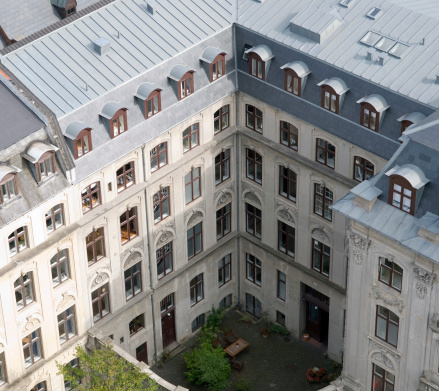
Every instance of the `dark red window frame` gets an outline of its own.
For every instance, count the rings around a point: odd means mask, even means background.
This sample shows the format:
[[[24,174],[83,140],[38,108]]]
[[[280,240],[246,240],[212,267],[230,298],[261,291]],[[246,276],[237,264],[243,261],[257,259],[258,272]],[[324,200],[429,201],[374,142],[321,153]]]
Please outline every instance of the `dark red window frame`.
[[[287,146],[289,148],[297,151],[298,149],[298,128],[291,124],[285,121],[280,121],[280,143],[283,145]]]
[[[8,237],[8,241],[9,251],[10,256],[13,256],[26,249],[29,247],[29,243],[27,234],[27,230],[26,226],[23,226],[18,228],[11,233]],[[11,248],[10,243],[14,242],[15,246],[16,252],[12,254],[11,253]],[[20,248],[20,240],[24,243],[25,247],[21,249]]]
[[[376,132],[379,132],[380,117],[380,113],[376,110],[374,106],[369,103],[365,102],[361,104],[361,114],[360,121],[361,125],[372,130]]]
[[[188,260],[191,259],[203,251],[203,229],[202,222],[200,222],[195,225],[187,230],[187,236],[188,256]],[[192,246],[193,252],[193,254],[189,254],[189,250],[190,246]],[[199,248],[197,250],[197,242],[201,243],[200,244]],[[197,233],[197,227],[200,227],[199,231]]]
[[[124,133],[128,130],[127,121],[127,110],[128,109],[125,108],[118,110],[109,121],[110,125],[110,131],[111,137],[112,139]],[[116,126],[117,128],[117,135],[114,130]],[[121,123],[121,119],[122,117],[123,124]]]
[[[144,102],[145,106],[145,119],[151,118],[151,117],[155,115],[161,111],[161,94],[160,90],[156,89],[156,90],[152,91]]]
[[[158,279],[160,279],[166,276],[172,272],[173,270],[173,245],[172,241],[162,246],[162,247],[156,250],[157,275]],[[159,274],[158,270],[158,266],[161,261],[163,264],[163,274]],[[166,265],[167,265],[166,260],[170,258],[170,269],[168,272]]]
[[[222,264],[218,268],[218,286],[221,287],[231,280],[232,278],[232,254],[230,253],[223,257],[218,263],[218,265]]]
[[[377,305],[376,308],[375,336],[380,339],[384,341],[397,348],[398,343],[399,331],[399,318],[394,312],[383,306]],[[378,335],[378,318],[385,322],[386,328],[385,333],[385,337],[383,338]],[[389,327],[390,325],[396,328],[396,343],[391,342],[389,337]],[[398,322],[391,318],[391,314],[398,319]],[[380,312],[380,308],[384,309],[385,314]]]
[[[187,71],[183,76],[178,82],[178,100],[181,100],[193,94],[194,92],[194,78],[193,71]],[[184,91],[182,94],[182,87],[184,87]]]
[[[217,55],[210,65],[210,82],[212,82],[216,80],[225,75],[225,55],[226,54],[222,53]]]
[[[128,301],[137,295],[142,292],[142,288],[141,267],[141,262],[139,261],[124,271],[125,293],[126,301]],[[140,289],[137,291],[135,290],[136,284],[136,280],[138,280]],[[127,287],[131,287],[131,296],[127,296],[128,290],[127,292]]]
[[[55,157],[55,153],[52,151],[46,151],[35,164],[37,177],[37,181],[39,182],[49,177],[55,173],[56,172]],[[44,171],[43,173],[42,169],[43,167]]]
[[[302,78],[300,78],[294,70],[286,68],[284,71],[284,87],[285,91],[289,92],[297,96],[301,97],[302,93],[301,86],[302,88]],[[297,91],[295,91],[295,82],[297,79]],[[291,83],[292,84],[288,83],[290,77],[291,79]]]
[[[105,257],[105,247],[104,228],[100,227],[91,232],[86,238],[87,257],[88,265],[89,266],[93,265],[100,260]],[[91,261],[88,256],[89,248],[91,248],[93,252],[93,257]],[[98,250],[102,249],[102,254],[98,255]],[[96,247],[99,245],[100,248]]]
[[[285,301],[286,299],[286,274],[278,270],[277,271],[277,297],[282,300]],[[282,296],[282,291],[281,287],[283,287],[284,296],[283,294]]]
[[[389,261],[388,259],[383,257],[379,257],[379,281],[400,292],[402,291],[403,270],[398,264],[393,261]],[[401,287],[394,283],[395,278],[400,281]],[[385,274],[389,275],[388,276],[388,282],[385,278]]]
[[[354,166],[353,179],[359,182],[369,179],[374,175],[374,166],[371,162],[366,159],[359,156],[354,156]]]
[[[99,181],[89,185],[81,191],[82,209],[83,214],[88,212],[100,205],[101,205],[101,200],[100,183]],[[87,205],[87,198],[88,200],[88,206]],[[87,206],[89,209],[86,211]]]
[[[332,221],[332,210],[328,208],[333,202],[333,192],[326,187],[319,184],[314,184],[314,213],[324,218],[329,221]],[[318,199],[321,199],[322,206],[321,207],[321,214],[316,207]],[[320,187],[322,190],[320,193],[318,190]]]
[[[230,106],[228,105],[224,105],[218,110],[214,113],[214,133],[215,135],[219,133],[230,126]]]
[[[278,250],[294,258],[295,254],[295,228],[283,222],[278,221]]]
[[[215,158],[215,186],[216,186],[230,178],[230,149],[226,149],[218,154]]]
[[[254,106],[250,105],[246,105],[246,127],[247,127],[261,134],[263,133],[263,112]]]
[[[190,303],[191,307],[193,307],[204,299],[204,274],[200,273],[190,281]]]
[[[312,269],[329,278],[331,258],[331,250],[329,246],[315,239],[312,239],[312,250],[311,248],[312,256]],[[327,259],[327,270],[325,270],[325,263]]]
[[[156,224],[163,220],[171,215],[170,196],[170,187],[168,186],[162,188],[157,192],[153,195],[153,211],[154,223]],[[163,206],[167,202],[168,214],[164,216]],[[159,214],[155,213],[159,210]]]
[[[321,107],[336,114],[339,114],[340,104],[340,95],[336,93],[334,89],[328,85],[323,85],[321,88]],[[330,97],[328,101],[326,101],[326,97]]]
[[[199,123],[195,123],[184,130],[183,135],[183,153],[185,153],[200,145],[199,135]],[[196,138],[196,142],[193,142],[193,138]],[[186,142],[187,146],[184,146]]]
[[[279,166],[279,195],[293,202],[296,202],[297,192],[297,174],[292,170],[283,166]]]
[[[74,151],[75,159],[77,159],[83,156],[92,151],[92,144],[91,129],[89,128],[84,128],[78,135],[74,141]],[[85,150],[85,145],[87,145],[89,150]],[[85,138],[87,141],[87,143],[84,142]],[[80,149],[81,147],[81,153],[79,153]]]
[[[12,199],[18,195],[19,191],[17,181],[17,174],[15,173],[10,173],[5,176],[0,183],[0,205]]]
[[[228,203],[216,211],[216,239],[218,240],[222,238],[231,232],[231,207],[232,209],[231,203]]]
[[[250,234],[260,239],[261,239],[262,235],[262,211],[258,208],[250,204],[245,203],[246,209],[246,231]]]
[[[96,322],[100,320],[104,317],[111,313],[110,293],[109,292],[109,284],[108,282],[103,285],[93,291],[92,291],[91,295],[92,299],[92,306],[93,308],[93,303],[97,302],[98,303],[99,313],[99,319],[95,318],[98,314],[93,314],[93,321]],[[103,303],[108,296],[108,312],[105,314],[103,314],[103,307],[102,303]],[[96,292],[97,290],[97,296],[94,300],[93,298],[93,293]]]
[[[372,391],[394,391],[395,383],[395,376],[389,372],[385,370],[376,364],[373,364],[372,373]]]
[[[262,164],[263,160],[261,155],[255,151],[248,148],[246,150],[246,177],[259,184],[262,184]]]
[[[250,281],[259,286],[263,285],[262,284],[262,263],[259,259],[252,255],[247,253],[246,256],[246,279]]]
[[[251,51],[248,55],[249,67],[249,71],[250,75],[262,80],[265,80],[265,65],[266,67],[265,61],[263,61],[259,55]]]
[[[119,193],[125,190],[135,184],[135,168],[134,161],[125,164],[116,171],[116,175],[117,191]]]
[[[137,237],[138,237],[138,222],[137,207],[133,207],[121,214],[120,217],[121,244],[125,244]]]
[[[192,202],[202,196],[201,183],[201,167],[193,167],[189,173],[185,175],[185,200],[186,206]],[[191,197],[186,198],[186,194],[187,196],[189,191]],[[198,186],[198,196],[196,191]],[[189,175],[189,181],[188,177]]]
[[[388,203],[396,208],[401,210],[414,216],[415,211],[416,199],[416,189],[412,187],[410,183],[404,178],[400,176],[396,175],[391,175],[389,182],[389,196]],[[410,202],[410,208],[406,207],[409,206],[403,202],[408,199]],[[399,195],[400,198],[399,205],[397,199]],[[410,195],[408,194],[410,191]],[[400,189],[397,188],[400,187]]]
[[[150,158],[151,172],[154,172],[167,165],[168,164],[167,147],[167,142],[162,142],[155,147],[151,149],[150,154]],[[161,160],[163,155],[164,155],[164,161]],[[154,161],[157,161],[157,164],[154,163]]]
[[[318,138],[316,140],[316,161],[324,165],[333,169],[335,168],[336,147],[334,145],[324,139]],[[321,140],[324,144],[320,143]],[[333,162],[333,165],[331,165],[331,162]],[[332,160],[331,158],[332,155]]]
[[[130,337],[132,336],[144,328],[145,324],[144,314],[143,313],[133,318],[129,323],[129,329]]]

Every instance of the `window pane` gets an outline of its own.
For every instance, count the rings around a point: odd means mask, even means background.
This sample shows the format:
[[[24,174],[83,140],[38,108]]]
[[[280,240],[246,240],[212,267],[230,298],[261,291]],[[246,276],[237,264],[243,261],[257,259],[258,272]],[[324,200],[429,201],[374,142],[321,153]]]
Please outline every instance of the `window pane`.
[[[382,317],[377,317],[376,335],[380,338],[384,340],[386,340],[386,320],[381,318]]]

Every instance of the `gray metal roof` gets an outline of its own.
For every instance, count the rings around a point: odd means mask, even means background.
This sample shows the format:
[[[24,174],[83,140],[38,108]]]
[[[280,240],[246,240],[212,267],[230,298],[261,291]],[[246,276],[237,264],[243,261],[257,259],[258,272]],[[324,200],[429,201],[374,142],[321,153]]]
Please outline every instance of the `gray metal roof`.
[[[114,89],[149,69],[222,30],[232,24],[232,0],[158,0],[153,14],[149,13],[144,0],[117,0],[112,3],[69,24],[4,56],[1,63],[9,69],[38,97],[59,117],[65,115]],[[100,37],[104,37],[111,41],[111,50],[104,56],[100,56],[94,51],[93,42]]]
[[[220,54],[227,54],[227,52],[219,48],[211,47],[207,47],[203,52],[200,58],[200,60],[204,61],[210,64],[211,63],[212,63],[215,58]]]
[[[151,83],[146,82],[139,85],[139,86],[135,95],[138,99],[146,100],[150,94],[154,91],[158,90],[159,91],[163,91],[160,87],[156,85]]]
[[[195,72],[197,71],[193,68],[186,65],[178,64],[177,64],[170,70],[170,74],[167,76],[171,79],[177,82],[181,80],[184,75],[188,72]]]
[[[329,13],[335,10],[343,20],[342,24],[320,44],[305,35],[291,31],[290,22],[293,17],[309,7],[309,0],[267,0],[261,3],[253,0],[238,0],[238,23],[251,30],[348,72],[435,108],[439,108],[439,84],[435,84],[436,75],[439,71],[439,20],[431,16],[428,12],[422,13],[420,1],[398,0],[398,5],[391,1],[361,0],[348,7],[341,6],[338,0],[315,0],[312,4],[322,12]],[[398,50],[394,55],[383,52],[359,42],[370,31],[408,46],[402,58],[397,58]],[[370,9],[378,4],[382,10],[382,14],[375,20],[365,16]],[[437,0],[423,0],[423,4],[434,9],[439,9]],[[366,60],[367,51],[371,51],[373,60]],[[379,64],[378,56],[383,56],[384,61],[383,66]]]
[[[91,129],[93,128],[89,125],[85,123],[77,121],[72,121],[66,128],[65,132],[65,136],[72,140],[75,140],[80,132],[85,129]]]

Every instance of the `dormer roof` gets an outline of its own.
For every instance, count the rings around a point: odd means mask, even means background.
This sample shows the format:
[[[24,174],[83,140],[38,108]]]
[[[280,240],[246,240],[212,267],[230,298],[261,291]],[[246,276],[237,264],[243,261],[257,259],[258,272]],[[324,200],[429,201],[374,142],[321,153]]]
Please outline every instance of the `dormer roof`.
[[[311,72],[308,67],[304,62],[300,61],[293,61],[295,62],[290,62],[280,67],[280,69],[290,69],[294,71],[297,75],[298,77],[302,78],[310,74]]]
[[[223,54],[225,55],[229,53],[224,50],[219,48],[211,47],[207,47],[203,52],[201,57],[199,59],[210,64],[218,55]]]
[[[196,70],[186,65],[184,65],[178,64],[173,67],[168,77],[169,78],[175,81],[180,81],[183,76],[188,72],[196,72]]]
[[[23,154],[23,157],[32,163],[37,163],[45,152],[54,152],[60,149],[50,144],[46,144],[42,142],[38,141],[29,146],[27,149],[25,154]]]
[[[266,45],[259,45],[251,48],[245,51],[246,54],[253,53],[257,54],[261,59],[261,60],[265,62],[272,59],[274,57],[270,48]]]
[[[103,107],[100,114],[99,115],[109,120],[113,118],[117,111],[118,111],[125,108],[123,105],[117,102],[107,102]]]
[[[64,135],[68,138],[72,140],[75,140],[81,131],[85,129],[92,129],[92,126],[89,125],[85,123],[77,121],[74,121],[69,124],[66,128],[65,134]]]
[[[357,101],[357,103],[368,103],[372,105],[378,113],[382,113],[383,112],[390,107],[382,96],[377,94],[374,94],[364,97]]]
[[[342,79],[337,77],[334,77],[329,79],[325,79],[316,85],[320,86],[327,85],[331,87],[338,95],[341,95],[347,92],[349,89],[346,84]]]
[[[140,84],[135,95],[134,96],[142,100],[146,100],[150,94],[154,91],[158,90],[159,91],[163,91],[160,87],[156,85],[151,83],[146,82],[141,84]]]
[[[398,175],[406,179],[411,185],[414,189],[419,189],[429,182],[429,181],[425,176],[422,170],[418,167],[412,164],[406,164],[402,166],[397,165],[390,170],[385,173],[386,176]]]

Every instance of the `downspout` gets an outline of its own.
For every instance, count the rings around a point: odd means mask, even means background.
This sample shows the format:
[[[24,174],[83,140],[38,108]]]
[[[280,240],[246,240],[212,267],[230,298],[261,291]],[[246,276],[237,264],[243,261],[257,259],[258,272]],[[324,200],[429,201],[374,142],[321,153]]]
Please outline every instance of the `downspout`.
[[[151,262],[152,258],[151,249],[151,243],[148,214],[148,195],[146,187],[144,191],[145,203],[145,213],[147,236],[148,258],[149,258],[148,262],[149,268],[149,286],[152,292],[151,295],[152,322],[153,328],[154,353],[154,355],[156,364],[158,359],[157,352],[156,329],[155,319],[154,296],[154,290],[152,284],[152,267]],[[146,172],[145,149],[145,145],[143,145],[142,148],[143,177],[145,183],[147,182],[146,177]]]

